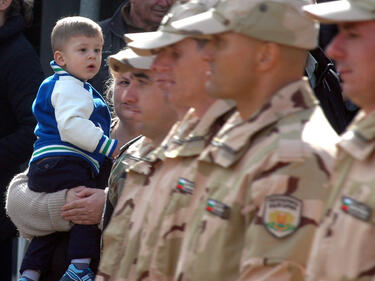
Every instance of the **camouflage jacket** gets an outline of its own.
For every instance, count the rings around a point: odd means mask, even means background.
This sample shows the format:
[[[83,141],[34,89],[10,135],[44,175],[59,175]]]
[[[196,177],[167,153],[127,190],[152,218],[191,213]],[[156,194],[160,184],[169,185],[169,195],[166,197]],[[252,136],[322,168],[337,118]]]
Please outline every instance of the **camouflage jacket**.
[[[135,151],[132,149],[128,150],[130,146],[137,142],[137,149],[142,142],[139,142],[139,138],[144,138],[141,135],[133,139],[123,146],[121,148],[120,153],[113,163],[108,182],[109,189],[108,192],[107,200],[113,208],[117,205],[117,201],[120,196],[125,182],[126,176],[126,166],[130,160],[125,161],[129,156],[132,152],[129,151]]]
[[[185,225],[187,208],[194,190],[197,158],[235,109],[234,102],[217,100],[208,110],[201,119],[197,117],[193,109],[188,112],[173,135],[168,141],[166,151],[164,152],[165,158],[157,177],[153,177],[150,183],[151,196],[152,200],[149,203],[142,234],[135,272],[131,274],[129,280],[169,280],[173,278]]]
[[[276,93],[263,107],[248,120],[243,121],[238,113],[232,116],[200,156],[195,183],[196,189],[190,208],[192,215],[186,226],[185,234],[174,280],[178,281],[257,280],[302,280],[312,237],[322,213],[323,204],[328,192],[327,183],[333,161],[334,146],[337,136],[325,118],[305,79],[290,84]]]
[[[112,200],[117,202],[109,224],[103,233],[103,250],[97,278],[99,281],[101,277],[109,277],[115,271],[122,256],[122,249],[127,232],[125,230],[128,226],[129,222],[129,218],[133,210],[136,203],[141,200],[144,184],[147,180],[148,172],[148,164],[149,158],[154,154],[153,146],[150,140],[145,137],[142,137],[129,147],[127,151],[121,155],[113,168],[110,183],[117,177],[117,181],[112,190]],[[119,186],[119,184],[125,185],[125,176],[118,176],[127,173],[126,187]],[[118,193],[120,187],[122,191],[118,199],[114,199]],[[117,175],[116,177],[113,173]]]
[[[116,243],[112,243],[114,247],[104,246],[104,252],[108,255],[102,257],[102,262],[99,268],[100,271],[95,280],[99,281],[104,280],[127,280],[130,270],[132,270],[138,254],[140,234],[143,226],[145,213],[149,200],[151,200],[148,185],[151,178],[155,176],[163,163],[164,157],[164,152],[167,141],[173,133],[178,124],[178,121],[170,131],[162,144],[148,153],[146,157],[136,157],[140,160],[127,168],[128,176],[125,190],[122,194],[117,207],[112,218],[113,232],[117,230],[117,234],[111,235],[119,238]]]
[[[338,154],[334,168],[331,183],[332,193],[327,204],[327,210],[315,237],[307,269],[308,280],[347,281],[358,280],[374,280],[375,272],[375,211],[375,176],[374,172],[375,166],[375,113],[366,116],[361,112],[352,124],[343,135],[338,145]]]

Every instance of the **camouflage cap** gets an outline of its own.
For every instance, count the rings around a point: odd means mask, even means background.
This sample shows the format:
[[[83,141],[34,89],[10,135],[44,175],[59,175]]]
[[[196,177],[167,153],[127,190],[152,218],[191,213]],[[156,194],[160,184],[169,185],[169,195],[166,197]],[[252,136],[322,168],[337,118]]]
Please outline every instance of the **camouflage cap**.
[[[171,23],[184,18],[207,11],[213,5],[209,4],[212,2],[216,3],[216,0],[199,0],[187,1],[179,0],[173,5],[168,13],[163,18],[157,31],[153,32],[133,33],[125,34],[125,39],[128,43],[128,46],[135,50],[138,54],[145,55],[149,55],[150,51],[141,51],[146,50],[156,49],[170,45],[180,41],[191,35],[189,33],[183,32],[172,27]]]
[[[358,21],[375,20],[375,0],[341,0],[339,1],[335,1],[322,3],[314,5],[308,5],[303,7],[303,9],[307,15],[322,22],[327,23],[343,22],[354,21]]]
[[[108,57],[108,63],[111,71],[118,72],[126,72],[130,71],[134,69],[149,69],[155,57],[156,56],[139,56],[133,51],[129,48],[125,48],[127,49],[122,50],[115,54]]]
[[[172,27],[185,33],[208,34],[222,33],[228,31],[233,31],[261,40],[268,41],[304,49],[312,49],[317,46],[319,27],[318,23],[308,17],[303,13],[302,8],[304,5],[314,3],[310,0],[251,0],[246,1],[242,0],[219,0],[213,8],[204,13],[170,23]]]

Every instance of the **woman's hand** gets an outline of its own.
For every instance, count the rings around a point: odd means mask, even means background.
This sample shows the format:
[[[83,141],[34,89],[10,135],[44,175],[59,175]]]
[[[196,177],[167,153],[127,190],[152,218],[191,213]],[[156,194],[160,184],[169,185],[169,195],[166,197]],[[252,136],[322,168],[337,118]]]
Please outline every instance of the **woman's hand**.
[[[90,188],[80,186],[69,190],[66,196],[66,204],[62,207],[62,211],[61,216],[66,220],[72,221],[73,223],[78,224],[91,225],[100,223],[102,216],[103,211],[106,197],[104,190],[100,189]]]

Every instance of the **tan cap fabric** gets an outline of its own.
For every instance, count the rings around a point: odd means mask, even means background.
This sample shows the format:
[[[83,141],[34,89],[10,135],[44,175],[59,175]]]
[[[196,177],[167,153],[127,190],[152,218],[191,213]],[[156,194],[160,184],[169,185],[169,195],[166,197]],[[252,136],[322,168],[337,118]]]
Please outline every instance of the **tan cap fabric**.
[[[172,27],[185,33],[208,34],[213,34],[228,31],[234,31],[260,40],[269,41],[305,49],[312,49],[316,47],[319,28],[318,24],[313,20],[304,15],[302,8],[304,5],[314,3],[310,0],[254,0],[250,1],[238,0],[220,0],[214,8],[204,13],[170,23]]]
[[[375,0],[339,0],[341,1],[336,1],[304,6],[303,9],[307,15],[322,22],[326,23],[330,23],[352,21],[356,21],[375,20]]]
[[[125,48],[127,49],[122,50],[115,54],[108,57],[108,63],[111,70],[115,72],[127,72],[132,70],[133,69],[150,69],[150,67],[155,57],[156,56],[140,56],[138,55],[133,51],[129,48]]]
[[[139,55],[149,55],[149,51],[142,52],[142,50],[147,50],[156,49],[170,45],[180,41],[189,36],[189,33],[182,32],[173,28],[171,25],[172,22],[197,14],[207,11],[209,7],[212,7],[217,0],[204,0],[186,1],[180,0],[174,4],[168,14],[165,15],[157,31],[153,32],[135,33],[125,34],[125,39],[128,43],[128,46],[135,50]]]

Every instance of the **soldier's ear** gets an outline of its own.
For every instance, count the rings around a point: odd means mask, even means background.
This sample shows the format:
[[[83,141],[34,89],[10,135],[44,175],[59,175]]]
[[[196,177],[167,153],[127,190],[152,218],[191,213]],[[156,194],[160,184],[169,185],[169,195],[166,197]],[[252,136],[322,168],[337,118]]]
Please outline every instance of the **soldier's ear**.
[[[259,47],[259,49],[257,53],[257,59],[259,70],[264,71],[268,71],[273,68],[280,58],[280,47],[278,44],[271,42],[263,42]]]

